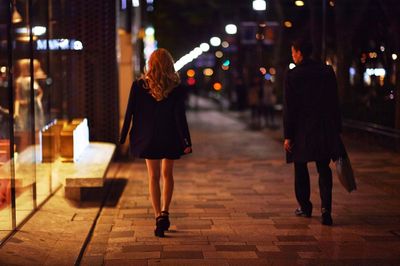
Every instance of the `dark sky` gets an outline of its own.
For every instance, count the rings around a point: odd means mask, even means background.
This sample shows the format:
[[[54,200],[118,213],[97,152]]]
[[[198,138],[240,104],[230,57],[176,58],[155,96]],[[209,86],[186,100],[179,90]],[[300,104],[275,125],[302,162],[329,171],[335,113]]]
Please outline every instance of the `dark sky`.
[[[154,12],[149,17],[153,24],[156,30],[156,37],[159,42],[159,46],[169,49],[173,53],[174,57],[180,56],[188,52],[202,42],[208,42],[210,37],[214,34],[223,35],[225,24],[232,23],[236,24],[240,21],[256,20],[258,15],[267,16],[271,19],[275,16],[271,7],[270,11],[263,14],[258,13],[252,9],[252,0],[171,0],[156,0]],[[285,2],[288,0],[281,0]]]

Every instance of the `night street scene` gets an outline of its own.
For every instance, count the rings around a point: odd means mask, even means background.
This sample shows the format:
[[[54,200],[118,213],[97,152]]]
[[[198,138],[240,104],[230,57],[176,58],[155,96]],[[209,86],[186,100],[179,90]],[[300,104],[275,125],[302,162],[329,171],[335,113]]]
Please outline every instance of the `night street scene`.
[[[0,0],[0,265],[139,265],[233,265],[313,265],[345,266],[400,265],[400,0],[394,0],[13,0]]]

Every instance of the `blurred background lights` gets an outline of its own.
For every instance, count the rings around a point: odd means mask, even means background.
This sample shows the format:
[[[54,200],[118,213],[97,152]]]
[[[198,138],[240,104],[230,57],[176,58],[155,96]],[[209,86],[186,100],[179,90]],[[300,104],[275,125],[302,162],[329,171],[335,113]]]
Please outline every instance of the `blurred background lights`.
[[[225,30],[227,34],[231,34],[232,35],[237,33],[237,26],[233,24],[229,24],[225,26]]]
[[[211,45],[216,47],[220,45],[221,43],[221,39],[218,37],[213,37],[210,39],[210,43]]]
[[[6,67],[4,66],[3,65],[0,69],[1,74],[2,73],[5,73],[6,71]]]
[[[222,89],[222,84],[219,82],[215,82],[213,85],[214,90],[219,91]]]
[[[296,0],[295,3],[296,6],[300,7],[304,6],[304,1],[300,0]]]
[[[223,65],[225,66],[229,66],[230,64],[230,60],[225,60],[227,61],[224,61]]]
[[[214,72],[211,68],[206,68],[203,70],[203,74],[206,76],[212,76]]]
[[[148,35],[154,35],[155,31],[153,27],[147,27],[145,31],[145,34]]]
[[[219,51],[217,51],[216,50],[215,55],[217,58],[222,58],[223,56],[223,52]]]
[[[229,47],[229,43],[227,41],[223,41],[221,44],[222,47],[224,48],[228,48]]]
[[[253,0],[252,4],[253,10],[259,11],[263,11],[266,10],[266,4],[265,0]]]
[[[222,67],[221,65],[222,70],[226,71],[229,70],[229,66],[222,65]]]
[[[135,7],[139,7],[140,5],[140,1],[138,0],[132,0],[132,6]]]
[[[269,72],[271,75],[275,75],[276,73],[276,69],[273,67],[272,66],[269,70]]]
[[[285,20],[284,25],[286,28],[291,28],[293,26],[291,21],[286,21]]]
[[[292,69],[296,67],[297,66],[293,63],[290,63],[289,65],[289,69]]]
[[[264,75],[265,80],[271,80],[272,77],[271,74],[268,73]]]
[[[194,77],[195,75],[195,71],[193,69],[189,69],[189,71],[188,69],[186,73],[188,77]]]
[[[398,57],[397,54],[392,54],[392,58],[393,60],[397,60]]]
[[[191,77],[190,76],[187,80],[187,84],[190,86],[191,86],[195,85],[196,81],[195,78]]]
[[[267,72],[266,68],[264,67],[262,67],[259,69],[262,75],[265,75]]]
[[[200,43],[200,48],[203,52],[207,52],[210,48],[210,45],[207,43],[202,43],[201,45]]]

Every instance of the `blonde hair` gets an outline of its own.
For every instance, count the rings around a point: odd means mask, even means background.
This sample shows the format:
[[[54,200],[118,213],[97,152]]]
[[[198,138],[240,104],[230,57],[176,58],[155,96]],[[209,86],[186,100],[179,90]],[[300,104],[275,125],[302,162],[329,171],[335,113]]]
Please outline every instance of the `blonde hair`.
[[[165,49],[159,48],[152,53],[148,62],[148,69],[144,73],[145,86],[149,91],[153,98],[154,98],[158,101],[165,99],[180,82],[179,74],[175,71],[174,66],[174,62],[172,57],[170,53]]]

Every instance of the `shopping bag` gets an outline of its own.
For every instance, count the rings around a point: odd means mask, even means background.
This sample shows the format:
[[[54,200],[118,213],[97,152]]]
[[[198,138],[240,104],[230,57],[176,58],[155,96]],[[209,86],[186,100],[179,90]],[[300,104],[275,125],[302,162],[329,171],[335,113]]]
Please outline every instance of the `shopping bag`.
[[[337,176],[339,180],[342,185],[349,193],[357,189],[356,182],[355,183],[354,173],[349,159],[348,156],[341,156],[335,161],[336,167]]]

